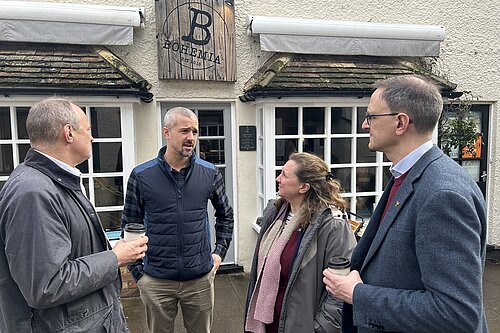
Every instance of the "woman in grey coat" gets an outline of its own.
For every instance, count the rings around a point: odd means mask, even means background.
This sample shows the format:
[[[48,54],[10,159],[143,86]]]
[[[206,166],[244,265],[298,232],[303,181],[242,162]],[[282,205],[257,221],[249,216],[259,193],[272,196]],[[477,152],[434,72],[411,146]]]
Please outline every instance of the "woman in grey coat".
[[[274,332],[284,333],[337,332],[341,331],[340,320],[341,302],[333,298],[328,294],[322,281],[322,272],[327,266],[328,259],[335,256],[350,258],[351,254],[356,243],[354,235],[343,213],[347,203],[339,196],[339,183],[334,179],[325,162],[316,156],[306,153],[293,153],[277,178],[279,199],[266,207],[261,223],[261,228],[255,251],[246,302],[245,331],[269,333]]]

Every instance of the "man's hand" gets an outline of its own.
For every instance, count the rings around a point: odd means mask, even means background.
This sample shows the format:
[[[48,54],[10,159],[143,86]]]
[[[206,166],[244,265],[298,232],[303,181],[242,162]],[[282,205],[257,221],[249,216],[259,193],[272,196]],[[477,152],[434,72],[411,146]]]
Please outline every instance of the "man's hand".
[[[114,246],[112,250],[116,255],[118,260],[118,264],[120,267],[133,262],[144,257],[147,249],[148,236],[143,236],[136,240],[132,241],[125,241],[122,239],[117,242]]]
[[[326,286],[326,290],[338,299],[350,304],[352,304],[353,293],[355,286],[359,283],[364,283],[361,279],[358,271],[354,270],[350,272],[348,276],[343,276],[335,274],[328,268],[323,271],[324,278],[322,279]]]
[[[215,273],[218,269],[222,261],[222,258],[217,254],[213,253],[212,256],[214,265],[212,271]]]

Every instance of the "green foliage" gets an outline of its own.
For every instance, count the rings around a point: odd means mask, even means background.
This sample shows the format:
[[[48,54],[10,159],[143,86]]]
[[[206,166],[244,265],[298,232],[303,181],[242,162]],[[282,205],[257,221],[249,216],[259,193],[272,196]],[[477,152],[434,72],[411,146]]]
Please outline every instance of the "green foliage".
[[[473,118],[471,110],[473,96],[471,92],[464,92],[462,97],[450,101],[450,104],[445,106],[445,108],[438,123],[438,143],[445,154],[450,155],[451,151],[458,148],[460,153],[465,147],[468,153],[475,155],[474,144],[478,134],[476,131],[477,127],[477,119]],[[458,156],[461,157],[461,153]]]

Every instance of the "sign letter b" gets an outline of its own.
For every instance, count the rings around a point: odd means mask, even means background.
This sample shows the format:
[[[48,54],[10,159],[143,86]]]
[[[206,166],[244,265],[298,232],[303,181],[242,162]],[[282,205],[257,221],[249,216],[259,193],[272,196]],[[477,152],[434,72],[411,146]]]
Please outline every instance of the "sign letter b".
[[[207,45],[211,38],[210,30],[209,32],[208,28],[212,23],[212,17],[209,12],[204,11],[194,8],[189,8],[193,13],[193,15],[190,27],[190,31],[188,35],[181,37],[183,41],[190,42],[197,45]],[[196,39],[193,34],[196,28],[199,28],[203,30],[202,36],[205,35],[205,39]],[[203,25],[203,16],[207,17],[207,22]],[[197,20],[200,15],[200,21]]]

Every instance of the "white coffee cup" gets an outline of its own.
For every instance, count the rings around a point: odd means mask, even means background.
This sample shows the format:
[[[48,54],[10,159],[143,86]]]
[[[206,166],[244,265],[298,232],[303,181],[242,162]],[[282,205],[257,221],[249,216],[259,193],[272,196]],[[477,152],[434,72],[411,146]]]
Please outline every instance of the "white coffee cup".
[[[346,276],[349,274],[350,270],[350,260],[346,258],[340,257],[332,257],[328,262],[328,267],[334,274]]]
[[[127,241],[133,241],[140,238],[140,237],[145,236],[146,231],[146,227],[142,224],[136,223],[129,223],[124,226],[124,240]]]

